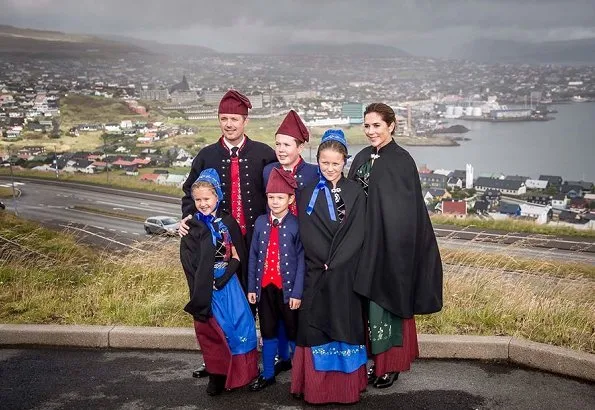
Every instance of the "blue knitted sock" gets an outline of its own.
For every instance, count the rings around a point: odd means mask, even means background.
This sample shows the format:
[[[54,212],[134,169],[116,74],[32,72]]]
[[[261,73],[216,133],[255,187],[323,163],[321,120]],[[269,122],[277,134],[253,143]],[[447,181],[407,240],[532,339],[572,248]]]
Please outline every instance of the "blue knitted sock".
[[[277,334],[278,338],[278,355],[281,360],[285,361],[290,359],[290,355],[289,344],[286,333],[284,323],[283,321],[279,321]]]
[[[264,338],[263,343],[262,353],[263,369],[262,376],[266,379],[270,379],[275,376],[274,367],[275,358],[277,351],[278,340],[276,338],[272,339],[268,339]]]

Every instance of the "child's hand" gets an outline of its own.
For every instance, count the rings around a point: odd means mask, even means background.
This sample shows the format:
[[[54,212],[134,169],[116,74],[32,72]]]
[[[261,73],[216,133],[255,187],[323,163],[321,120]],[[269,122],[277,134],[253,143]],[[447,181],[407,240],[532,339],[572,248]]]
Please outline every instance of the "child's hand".
[[[180,223],[178,230],[178,234],[181,238],[182,237],[188,234],[189,230],[189,227],[186,222],[187,221],[192,218],[192,215],[188,215],[188,216],[181,220]]]
[[[295,310],[300,308],[299,307],[301,306],[301,301],[300,299],[290,298],[289,301],[289,306],[291,310]]]
[[[256,293],[248,293],[247,296],[248,296],[248,300],[250,304],[255,304],[256,302]]]

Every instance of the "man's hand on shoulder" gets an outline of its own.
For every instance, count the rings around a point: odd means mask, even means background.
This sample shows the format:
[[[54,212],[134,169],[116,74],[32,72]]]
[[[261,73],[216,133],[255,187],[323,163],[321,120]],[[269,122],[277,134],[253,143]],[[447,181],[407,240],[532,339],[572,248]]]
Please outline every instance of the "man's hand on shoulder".
[[[192,215],[188,215],[180,221],[180,225],[178,231],[179,236],[182,237],[188,234],[189,230],[189,225],[188,227],[187,221],[192,218]]]

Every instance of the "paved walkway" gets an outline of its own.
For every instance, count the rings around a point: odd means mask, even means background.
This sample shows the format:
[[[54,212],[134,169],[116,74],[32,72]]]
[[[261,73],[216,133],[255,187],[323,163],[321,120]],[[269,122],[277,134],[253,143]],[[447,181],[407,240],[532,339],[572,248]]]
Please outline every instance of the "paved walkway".
[[[0,409],[93,409],[97,408],[144,409],[162,408],[191,409],[277,409],[310,408],[304,402],[293,399],[289,393],[289,373],[281,374],[276,385],[258,393],[252,393],[242,389],[214,398],[208,397],[204,391],[207,381],[191,378],[191,372],[201,361],[200,353],[194,352],[149,351],[59,348],[61,349],[0,349]],[[520,368],[504,363],[474,361],[430,360],[426,359],[415,362],[411,372],[402,374],[393,387],[385,390],[370,389],[363,394],[361,403],[348,408],[361,409],[595,409],[595,383],[573,380],[547,373]],[[333,405],[322,408],[337,408]]]

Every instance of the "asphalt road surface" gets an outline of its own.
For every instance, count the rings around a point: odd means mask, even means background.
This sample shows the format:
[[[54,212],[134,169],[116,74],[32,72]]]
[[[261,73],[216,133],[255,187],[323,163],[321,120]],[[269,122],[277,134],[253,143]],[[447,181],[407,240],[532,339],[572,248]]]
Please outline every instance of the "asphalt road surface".
[[[180,216],[180,199],[154,194],[141,194],[113,189],[89,187],[79,184],[59,184],[36,180],[23,180],[17,178],[17,186],[22,192],[22,196],[16,201],[19,215],[51,226],[63,228],[68,227],[70,232],[85,240],[108,248],[119,249],[137,248],[143,245],[138,242],[167,240],[163,238],[153,238],[145,234],[142,222],[120,217],[100,214],[82,208],[133,215],[144,218],[157,215]],[[572,261],[595,265],[595,242],[578,238],[566,238],[554,240],[519,234],[505,234],[440,226],[435,227],[441,248],[467,249],[495,254],[503,253],[524,258]],[[8,211],[14,212],[14,202],[10,199],[5,201]],[[0,186],[10,185],[10,181],[6,179],[0,179]]]
[[[136,216],[140,218],[146,218],[150,216],[163,215],[180,217],[181,212],[180,201],[160,195],[141,195],[119,191],[94,191],[85,186],[65,184],[55,185],[39,181],[32,182],[28,180],[19,182],[18,188],[22,193],[16,204],[19,216],[40,222],[53,227],[66,228],[72,233],[89,241],[106,247],[123,248],[136,247],[138,242],[151,238],[144,232],[143,222],[121,217],[102,214],[84,209],[98,210]],[[13,199],[5,201],[8,211],[14,212],[15,206]],[[9,181],[0,179],[0,185],[5,186]]]
[[[201,361],[200,353],[188,352],[50,349],[0,349],[0,408],[5,409],[171,409],[281,409],[314,408],[291,396],[289,371],[277,377],[277,384],[257,393],[249,392],[246,388],[224,393],[217,397],[208,397],[205,392],[207,380],[191,378],[191,372]],[[504,363],[463,361],[418,360],[410,372],[403,373],[391,388],[380,390],[369,387],[358,404],[344,407],[362,409],[578,409],[582,410],[595,408],[595,384],[573,380],[546,373],[520,368]],[[330,405],[321,408],[336,408],[342,406]]]

